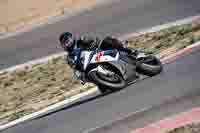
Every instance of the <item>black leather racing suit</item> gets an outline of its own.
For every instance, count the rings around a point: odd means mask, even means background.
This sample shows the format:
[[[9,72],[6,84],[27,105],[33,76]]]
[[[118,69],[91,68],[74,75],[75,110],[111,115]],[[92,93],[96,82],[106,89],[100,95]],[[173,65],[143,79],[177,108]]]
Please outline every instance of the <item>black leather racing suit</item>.
[[[80,49],[84,49],[97,48],[98,47],[105,50],[106,49],[117,49],[123,51],[124,51],[130,54],[135,52],[125,46],[127,45],[127,44],[117,38],[110,36],[105,37],[102,41],[98,38],[97,38],[90,36],[86,36],[79,38],[77,41],[77,47],[82,48]]]

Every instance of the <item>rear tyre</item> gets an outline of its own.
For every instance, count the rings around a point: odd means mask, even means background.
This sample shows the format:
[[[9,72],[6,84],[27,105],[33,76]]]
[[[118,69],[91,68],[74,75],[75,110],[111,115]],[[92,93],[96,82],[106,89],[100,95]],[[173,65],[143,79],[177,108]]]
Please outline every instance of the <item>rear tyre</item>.
[[[161,62],[157,57],[153,56],[148,56],[144,58],[140,61],[138,62],[141,62],[137,64],[137,68],[136,68],[138,72],[149,76],[153,76],[158,74],[162,71],[163,67],[162,63]]]

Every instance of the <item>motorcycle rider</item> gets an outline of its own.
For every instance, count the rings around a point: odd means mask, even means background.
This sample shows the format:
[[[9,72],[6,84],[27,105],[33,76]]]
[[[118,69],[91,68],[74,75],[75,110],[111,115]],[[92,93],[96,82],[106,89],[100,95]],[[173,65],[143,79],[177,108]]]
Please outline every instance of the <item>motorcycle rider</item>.
[[[103,39],[102,41],[98,38],[97,38],[90,36],[83,36],[79,38],[78,39],[74,37],[72,33],[68,32],[64,32],[59,36],[59,40],[62,47],[68,54],[66,57],[67,65],[68,63],[71,67],[76,68],[75,74],[78,79],[81,79],[81,76],[84,76],[81,74],[82,68],[82,66],[80,66],[80,51],[86,49],[92,49],[100,47],[102,49],[116,49],[127,52],[129,54],[137,54],[137,52],[136,50],[132,50],[128,48],[127,47],[126,43],[125,43],[118,39],[112,36],[108,36]],[[77,50],[74,50],[75,49]]]

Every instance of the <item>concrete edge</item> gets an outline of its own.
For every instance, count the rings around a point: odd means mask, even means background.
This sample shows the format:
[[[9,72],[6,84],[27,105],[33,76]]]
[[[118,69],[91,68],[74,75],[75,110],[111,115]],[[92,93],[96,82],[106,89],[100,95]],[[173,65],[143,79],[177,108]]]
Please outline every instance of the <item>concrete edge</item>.
[[[1,70],[0,69],[0,74],[8,72],[12,72],[18,69],[23,69],[32,67],[34,65],[39,64],[46,63],[50,60],[54,59],[55,58],[63,57],[66,53],[64,52],[59,52],[61,53],[54,54],[49,56],[43,57],[42,58],[30,61],[27,62],[23,64],[21,64],[14,66]]]
[[[18,119],[10,122],[6,124],[0,126],[0,131],[1,131],[8,128],[23,122],[37,118],[46,114],[48,114],[57,110],[61,109],[70,105],[76,102],[81,101],[88,98],[96,96],[100,93],[97,88],[92,88],[92,89],[86,92],[76,95],[71,98],[65,100],[61,102],[55,104],[37,112],[31,114]],[[63,52],[59,53],[45,57],[36,60],[30,61],[26,63],[11,67],[0,71],[0,75],[2,73],[15,71],[17,69],[24,69],[27,67],[32,67],[32,66],[37,64],[46,63],[50,60],[54,58],[56,58],[64,56],[64,54],[66,53]],[[165,64],[175,60],[176,59],[181,55],[186,53],[186,52],[186,50],[188,54],[191,50],[192,49],[200,46],[200,42],[198,42],[194,44],[187,47],[168,57],[166,57],[160,60]],[[158,28],[150,28],[152,29],[156,29],[157,31],[163,29],[164,29],[164,26],[160,25],[162,26],[155,26]],[[182,23],[184,21],[185,23],[185,19],[182,21],[178,21],[172,24],[177,24],[175,23],[179,22],[178,24]],[[143,34],[147,33],[150,31],[148,28],[146,33],[143,29]],[[194,20],[196,19],[196,15],[193,19],[191,18],[189,19]],[[187,21],[187,23],[193,22],[191,21]],[[185,52],[181,52],[181,51],[185,51]],[[167,27],[165,27],[165,28],[169,28]],[[172,59],[174,60],[171,60]]]
[[[139,30],[133,33],[129,33],[122,36],[121,39],[124,40],[129,39],[130,37],[142,35],[142,34],[156,32],[160,30],[165,29],[170,27],[179,25],[188,24],[194,22],[196,20],[200,20],[200,15],[196,15],[196,16],[187,17],[187,18],[175,21],[176,22],[171,22],[164,24],[156,26],[150,28],[144,29]]]
[[[161,61],[165,64],[171,63],[171,62],[176,60],[181,57],[191,52],[192,52],[193,49],[198,48],[200,47],[200,41],[195,43],[191,45],[190,45],[187,47],[183,49],[178,51],[175,53],[163,58],[161,58]]]
[[[95,88],[93,88],[87,91],[71,97],[71,98],[65,100],[50,106],[39,111],[25,116],[16,120],[10,122],[6,124],[0,126],[0,131],[4,130],[10,127],[17,125],[17,124],[25,122],[29,120],[33,120],[34,119],[45,115],[53,112],[64,108],[69,106],[77,102],[85,100],[96,96],[100,94],[100,93],[97,88],[96,86]]]
[[[135,130],[131,131],[131,133],[159,133],[173,130],[174,129],[187,125],[187,124],[198,123],[200,122],[200,108],[194,108],[190,110],[189,111],[180,113],[167,118],[156,122],[148,125],[143,128],[139,128]]]

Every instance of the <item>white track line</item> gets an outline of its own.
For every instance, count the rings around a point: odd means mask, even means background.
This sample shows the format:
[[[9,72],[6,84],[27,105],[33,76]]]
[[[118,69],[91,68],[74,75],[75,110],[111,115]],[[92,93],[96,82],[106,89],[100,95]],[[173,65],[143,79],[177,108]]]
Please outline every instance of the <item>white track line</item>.
[[[74,96],[72,96],[72,97],[60,102],[45,108],[41,110],[25,116],[16,120],[10,122],[6,124],[0,126],[0,131],[1,131],[8,128],[23,122],[37,118],[45,115],[58,110],[69,106],[70,105],[71,105],[79,101],[82,101],[96,96],[100,94],[100,93],[96,87],[94,88],[93,88],[87,91]]]
[[[173,22],[168,23],[166,24],[155,26],[154,27],[145,29],[139,30],[133,33],[129,33],[124,35],[121,37],[120,38],[124,40],[131,38],[129,37],[137,36],[142,34],[155,32],[159,31],[163,29],[170,28],[168,27],[179,25],[188,24],[195,21],[196,20],[200,20],[200,16],[198,15],[190,17],[184,19]]]
[[[48,56],[38,59],[26,62],[26,63],[14,66],[4,69],[0,71],[0,74],[6,72],[10,72],[14,71],[18,69],[23,69],[28,67],[28,68],[33,66],[34,65],[39,64],[46,63],[50,60],[54,59],[55,58],[62,57],[67,53],[63,52],[60,52],[62,53],[59,53]]]

